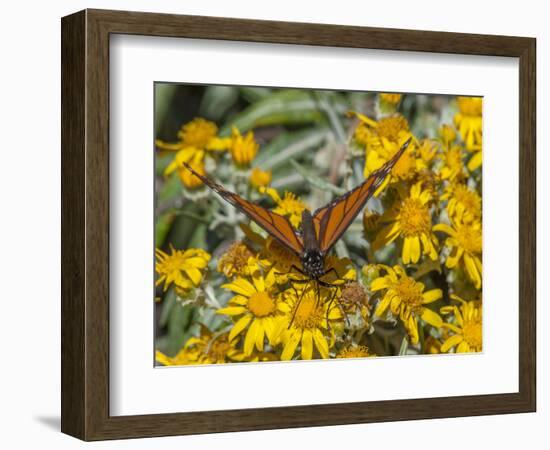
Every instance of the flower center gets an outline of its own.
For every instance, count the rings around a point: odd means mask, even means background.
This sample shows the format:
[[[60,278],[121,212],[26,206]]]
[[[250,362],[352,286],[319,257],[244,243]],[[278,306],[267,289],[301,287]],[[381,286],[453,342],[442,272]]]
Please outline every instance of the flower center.
[[[257,292],[251,296],[248,300],[248,309],[257,317],[264,317],[271,314],[275,311],[275,303],[271,297],[267,292]]]
[[[199,148],[204,148],[208,144],[209,140],[215,136],[217,132],[217,127],[214,123],[198,118],[187,124],[183,127],[179,134],[180,138],[185,144]]]
[[[373,356],[369,351],[368,347],[364,346],[350,346],[343,349],[338,353],[337,358],[360,358]]]
[[[378,121],[377,131],[380,137],[384,137],[392,142],[397,142],[400,132],[409,130],[408,122],[403,116],[399,116],[384,118]]]
[[[414,312],[419,312],[422,306],[423,299],[422,292],[422,287],[412,279],[408,277],[400,279],[394,288],[398,297],[399,297],[402,302]]]
[[[296,302],[291,313],[294,317],[293,326],[297,328],[306,329],[316,328],[321,322],[323,318],[323,312],[321,307],[317,303],[316,299],[312,296],[305,296],[302,300]]]
[[[429,232],[431,225],[431,220],[428,208],[415,198],[408,198],[403,201],[400,211],[400,216],[401,227],[405,236],[412,236],[424,233]]]
[[[415,173],[416,163],[414,158],[410,152],[405,152],[394,166],[392,172],[395,176],[399,178],[404,179],[408,178]]]
[[[176,272],[182,270],[182,267],[187,259],[181,254],[174,254],[160,263],[157,264],[158,270],[160,272],[167,273],[171,273]]]
[[[212,343],[207,356],[214,361],[219,362],[224,362],[226,356],[228,352],[231,348],[231,346],[227,340],[217,340]]]
[[[305,208],[303,203],[299,200],[296,197],[293,193],[289,192],[285,192],[284,196],[281,200],[278,206],[283,211],[287,214],[301,214]]]
[[[340,301],[344,304],[344,307],[347,307],[355,305],[361,305],[366,304],[368,299],[367,294],[365,290],[360,283],[356,282],[353,282],[346,284],[342,290],[341,297]]]
[[[474,217],[479,217],[479,212],[481,208],[481,201],[478,195],[474,192],[470,190],[464,185],[458,185],[454,192],[454,196],[457,202],[461,203],[467,211],[474,215]]]
[[[467,253],[474,254],[480,254],[482,250],[482,241],[481,230],[478,229],[471,226],[464,225],[457,227],[457,239],[460,247],[462,247]]]
[[[282,215],[289,216],[289,219],[294,227],[298,227],[301,222],[301,217],[302,213],[305,209],[304,203],[293,194],[289,192],[285,192],[284,197],[278,201],[278,206],[272,210],[277,213]]]
[[[300,262],[293,252],[285,247],[276,240],[269,236],[266,246],[266,250],[268,250],[268,257],[284,265],[289,265],[293,263],[300,264]]]
[[[253,256],[253,255],[246,245],[240,242],[234,242],[224,255],[220,258],[218,266],[220,271],[222,271],[227,276],[231,276],[235,273],[242,273],[247,266],[249,258]]]
[[[464,339],[467,343],[477,351],[481,350],[482,346],[482,326],[481,321],[465,322],[462,330]]]
[[[446,162],[448,167],[458,169],[462,167],[462,155],[459,147],[453,147],[446,152]]]

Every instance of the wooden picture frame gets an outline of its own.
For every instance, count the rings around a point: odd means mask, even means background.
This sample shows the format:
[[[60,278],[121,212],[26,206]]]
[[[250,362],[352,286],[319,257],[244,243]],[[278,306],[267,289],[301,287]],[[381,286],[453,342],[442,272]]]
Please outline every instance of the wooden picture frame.
[[[315,426],[480,415],[536,411],[536,332],[535,328],[536,288],[536,154],[535,39],[531,38],[280,22],[98,10],[86,10],[62,18],[62,387],[62,431],[84,440],[128,438]],[[519,392],[515,393],[284,407],[132,416],[109,416],[109,38],[110,34],[124,34],[357,48],[512,57],[519,58],[520,163],[519,222]]]

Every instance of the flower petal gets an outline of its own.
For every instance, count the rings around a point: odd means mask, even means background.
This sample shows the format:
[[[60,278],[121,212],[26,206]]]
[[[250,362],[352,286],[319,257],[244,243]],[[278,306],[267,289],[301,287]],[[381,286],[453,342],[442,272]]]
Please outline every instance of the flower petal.
[[[316,346],[322,358],[327,359],[329,355],[329,347],[327,341],[325,337],[319,329],[315,329],[313,332],[313,338]]]
[[[404,240],[402,252],[402,257],[404,265],[405,264],[409,264],[411,261],[411,243],[412,239],[409,237],[405,237]]]
[[[252,352],[257,338],[258,328],[259,326],[258,321],[254,320],[250,326],[246,335],[244,343],[244,353],[249,356]]]
[[[451,236],[456,236],[456,232],[453,228],[446,224],[442,223],[441,224],[437,224],[433,227],[433,231],[438,231],[443,232]]]
[[[421,317],[424,321],[433,326],[436,328],[440,328],[442,326],[443,322],[440,316],[435,312],[427,308],[423,308],[422,311]]]
[[[462,342],[464,336],[460,335],[453,335],[444,342],[441,347],[441,352],[444,353],[448,352],[451,348]]]
[[[375,310],[375,315],[379,317],[383,317],[382,316],[387,309],[389,305],[392,298],[393,297],[387,294],[383,297],[383,298],[378,304]]]
[[[191,280],[196,287],[200,282],[202,278],[202,274],[197,268],[189,266],[187,266],[183,269],[187,275]]]
[[[229,307],[222,308],[215,311],[219,314],[224,314],[232,316],[237,315],[239,315],[247,312],[246,308],[242,306],[227,306]]]
[[[376,291],[387,288],[390,284],[388,279],[385,277],[381,277],[374,280],[373,280],[370,286],[371,291]]]
[[[443,293],[441,289],[433,289],[423,293],[423,302],[421,303],[425,304],[430,303],[439,299],[442,297]]]
[[[258,324],[256,334],[256,339],[255,343],[256,345],[256,349],[260,352],[264,350],[264,346],[265,330],[263,326],[262,327],[264,320],[260,319],[256,319],[254,322]]]
[[[312,333],[309,329],[305,329],[302,335],[302,339],[301,344],[302,345],[301,352],[301,356],[303,360],[311,360],[313,351],[313,338]]]
[[[281,356],[281,360],[285,361],[286,360],[290,360],[293,356],[295,352],[297,346],[301,338],[301,331],[297,330],[291,333],[290,337],[286,343]]]
[[[421,253],[420,250],[420,241],[418,236],[414,236],[412,237],[411,238],[411,244],[410,248],[411,254],[411,260],[413,263],[417,263],[420,258]]]
[[[245,329],[252,319],[252,316],[248,315],[246,315],[242,317],[235,323],[229,334],[228,339],[230,342],[237,336]]]
[[[228,289],[236,293],[249,297],[255,293],[256,291],[253,285],[244,278],[236,278],[233,282],[220,286],[223,288]]]

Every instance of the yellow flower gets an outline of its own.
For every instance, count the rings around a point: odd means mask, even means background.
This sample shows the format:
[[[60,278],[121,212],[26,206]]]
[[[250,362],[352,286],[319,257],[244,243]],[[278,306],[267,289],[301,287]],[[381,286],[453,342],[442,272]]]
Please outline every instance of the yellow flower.
[[[187,358],[190,364],[218,364],[235,361],[241,361],[244,356],[242,352],[235,347],[237,341],[229,339],[229,333],[217,334],[213,333],[204,326],[201,326],[201,335],[198,337],[191,337],[185,344],[184,349],[188,354]]]
[[[276,213],[288,217],[291,223],[295,228],[299,228],[301,222],[302,212],[306,209],[306,205],[301,199],[291,192],[285,191],[283,198],[281,198],[277,191],[273,188],[261,188],[259,192],[265,193],[270,196],[277,205],[272,211]]]
[[[367,292],[361,283],[354,281],[347,283],[342,287],[339,300],[338,298],[341,309],[347,314],[359,312],[366,325],[369,323],[370,313],[368,301],[369,299]]]
[[[472,172],[481,167],[482,163],[482,144],[479,144],[472,146],[472,148],[468,150],[473,154],[468,162],[467,166],[470,171]]]
[[[245,278],[238,278],[222,287],[230,290],[237,294],[229,302],[227,307],[218,310],[217,313],[238,317],[229,334],[229,341],[234,339],[241,334],[245,334],[243,350],[245,355],[251,355],[255,347],[259,352],[264,352],[265,336],[271,345],[276,345],[280,333],[283,319],[281,304],[274,289],[275,281],[273,270],[269,272],[266,276],[259,270],[252,275],[252,283]]]
[[[370,210],[369,208],[365,208],[363,215],[363,225],[365,232],[371,232],[377,230],[380,224],[381,214]]]
[[[240,132],[235,126],[232,129],[231,143],[229,147],[229,152],[231,153],[233,160],[237,165],[246,166],[254,159],[257,154],[260,145],[255,141],[253,132],[250,131],[243,137]]]
[[[427,168],[421,170],[417,173],[416,180],[418,182],[421,184],[423,190],[425,190],[430,194],[431,198],[431,204],[436,204],[439,202],[440,198],[439,190],[441,182],[442,181],[439,175],[435,172]]]
[[[443,151],[439,156],[442,162],[442,166],[439,170],[442,180],[455,181],[463,180],[467,175],[464,164],[464,155],[461,147],[455,145]]]
[[[359,142],[364,143],[366,151],[366,159],[364,173],[366,178],[374,171],[378,169],[386,162],[393,157],[405,142],[412,137],[407,120],[403,116],[399,115],[383,118],[378,121],[375,121],[361,114],[352,112],[351,115],[355,115],[362,122],[356,130],[356,138]],[[414,154],[415,148],[414,140],[392,169],[392,175],[399,179],[409,179],[413,177],[416,169],[416,162]]]
[[[180,351],[173,357],[168,356],[158,350],[155,353],[155,360],[164,366],[175,366],[201,364],[217,364],[229,362],[239,362],[245,359],[244,354],[239,350],[235,348],[235,342],[228,341],[228,333],[218,334],[213,333],[203,325],[201,325],[200,337],[190,337]]]
[[[218,130],[216,124],[202,118],[196,118],[189,122],[183,125],[178,133],[179,142],[173,143],[168,143],[161,140],[156,140],[157,147],[163,150],[175,151],[179,151],[186,148],[192,147],[196,149],[205,149],[210,147],[216,143],[216,138]]]
[[[432,224],[429,203],[432,197],[428,191],[422,191],[421,182],[413,185],[410,190],[410,196],[400,201],[382,216],[382,221],[390,223],[380,231],[372,245],[375,250],[389,244],[399,237],[403,237],[402,259],[405,264],[418,262],[423,254],[434,260],[438,257],[436,249],[438,242],[432,231]]]
[[[195,118],[191,122],[184,124],[178,134],[179,141],[175,143],[167,143],[161,140],[156,140],[156,146],[162,150],[176,151],[174,158],[167,166],[164,172],[165,177],[176,171],[177,171],[182,182],[187,188],[192,189],[202,186],[202,182],[188,171],[182,164],[186,163],[193,167],[198,173],[205,175],[204,164],[204,159],[207,152],[223,150],[227,148],[228,144],[227,138],[221,138],[217,137],[218,128],[215,123],[206,120],[202,118]]]
[[[168,356],[156,349],[155,356],[155,360],[164,366],[176,366],[193,364],[197,359],[197,352],[190,352],[183,348],[173,357]]]
[[[416,167],[418,171],[429,168],[433,160],[437,153],[438,147],[437,143],[429,139],[423,139],[418,148],[418,153],[420,157],[416,162]]]
[[[271,236],[268,235],[266,238],[255,232],[247,225],[241,224],[240,227],[248,239],[261,247],[257,257],[259,264],[265,269],[274,268],[276,275],[276,281],[279,283],[285,283],[290,275],[289,271],[292,265],[297,267],[301,267],[301,262],[297,255]]]
[[[218,262],[217,270],[225,274],[225,276],[229,278],[235,275],[251,275],[251,269],[255,264],[254,254],[251,251],[243,242],[238,241],[233,243],[221,257]]]
[[[379,96],[380,100],[386,103],[395,105],[399,103],[402,97],[402,94],[388,93],[380,93]]]
[[[170,245],[171,254],[170,255],[157,248],[155,252],[157,260],[155,267],[156,272],[160,275],[156,283],[157,286],[164,282],[164,291],[173,283],[177,290],[186,291],[199,285],[203,276],[203,272],[207,265],[211,257],[208,253],[201,249],[176,250]]]
[[[448,200],[447,209],[449,216],[454,220],[466,223],[470,223],[481,219],[481,198],[477,192],[469,188],[466,184],[460,183],[450,183],[441,199],[444,200]]]
[[[456,353],[482,352],[482,309],[480,301],[466,301],[455,295],[450,296],[455,300],[460,302],[460,306],[446,306],[440,309],[442,314],[454,314],[454,323],[445,323],[442,325],[454,333],[441,346],[441,352],[445,353],[456,347]]]
[[[422,320],[436,328],[440,328],[443,322],[440,316],[435,312],[427,308],[425,305],[434,302],[442,297],[442,291],[439,289],[434,289],[424,292],[425,287],[423,283],[416,281],[407,275],[404,269],[401,266],[385,267],[387,274],[372,281],[370,288],[373,292],[385,290],[383,297],[378,304],[375,311],[376,316],[383,317],[389,308],[392,314],[401,320],[407,331],[412,344],[417,344],[419,341],[418,328],[418,318]]]
[[[315,348],[322,359],[329,358],[329,348],[334,344],[334,326],[342,317],[336,302],[330,300],[331,294],[322,289],[319,298],[316,289],[311,282],[301,290],[288,289],[284,294],[286,301],[283,305],[287,313],[287,321],[283,323],[285,328],[281,336],[284,346],[281,356],[281,360],[292,360],[299,344],[301,346],[300,353],[302,360],[313,360]]]
[[[438,224],[433,227],[434,231],[440,231],[445,233],[449,236],[444,243],[451,251],[446,260],[446,266],[451,269],[456,267],[461,263],[465,269],[468,276],[478,290],[481,288],[482,280],[482,264],[481,260],[482,248],[482,230],[480,221],[474,221],[471,223],[464,223],[460,221],[453,221],[452,226],[445,224]]]
[[[259,168],[254,168],[251,172],[250,178],[250,182],[253,187],[258,188],[268,186],[272,179],[272,171],[264,171]]]
[[[482,139],[482,98],[478,97],[457,97],[457,100],[459,111],[454,118],[454,122],[468,150],[472,150],[477,145],[481,145]]]
[[[356,358],[373,357],[377,355],[371,353],[368,347],[361,345],[352,344],[343,348],[337,353],[336,358]]]
[[[203,185],[203,182],[183,165],[182,165],[177,168],[179,177],[184,186],[189,189],[195,189]],[[195,159],[199,160],[196,162],[192,161],[188,163],[195,171],[201,175],[206,175],[204,163],[202,160],[202,156],[200,153],[195,153]]]
[[[424,349],[423,353],[426,354],[437,354],[441,353],[441,342],[437,339],[430,335],[425,339],[424,344]]]
[[[455,141],[457,136],[455,129],[451,126],[446,124],[444,124],[440,127],[439,132],[439,134],[444,147],[446,149],[450,148]]]

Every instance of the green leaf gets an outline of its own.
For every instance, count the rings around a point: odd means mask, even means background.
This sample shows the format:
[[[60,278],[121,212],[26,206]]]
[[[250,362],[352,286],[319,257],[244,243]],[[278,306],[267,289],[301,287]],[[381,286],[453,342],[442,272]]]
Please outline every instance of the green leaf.
[[[199,108],[199,112],[202,116],[212,120],[220,120],[224,115],[236,102],[238,100],[239,92],[238,88],[230,86],[208,86],[206,89]]]
[[[162,308],[161,313],[159,319],[159,326],[164,327],[167,325],[170,314],[173,308],[176,303],[176,296],[174,290],[170,289],[166,294],[163,299],[162,304]]]
[[[242,97],[250,103],[256,102],[268,96],[273,92],[271,88],[255,87],[240,87],[239,90]]]
[[[330,95],[326,92],[317,92],[318,99],[320,108],[326,115],[333,131],[338,140],[342,144],[348,140],[344,128],[344,126],[335,108],[333,103],[334,95]]]
[[[179,177],[177,173],[172,173],[165,181],[160,190],[158,194],[157,199],[158,203],[164,203],[178,196],[181,196],[182,189],[182,185]]]
[[[264,155],[255,162],[255,166],[261,167],[264,170],[273,170],[281,166],[288,164],[290,160],[303,154],[308,150],[318,147],[323,144],[331,132],[327,127],[318,127],[309,129],[305,131],[294,133],[285,140],[287,138],[280,138],[284,142],[278,142],[276,147],[267,150]]]
[[[311,172],[294,160],[290,160],[291,164],[302,177],[310,184],[324,191],[330,192],[337,195],[343,195],[346,191],[340,187],[336,186],[329,182],[316,175]]]
[[[164,172],[166,168],[171,162],[174,158],[176,152],[166,152],[168,153],[162,155],[157,153],[155,159],[155,174],[158,176],[163,176]]]
[[[401,356],[407,355],[408,347],[408,342],[407,337],[404,337],[401,344],[398,355]]]
[[[168,337],[169,341],[167,350],[171,355],[175,355],[182,347],[186,339],[186,333],[193,317],[193,311],[194,307],[190,306],[183,306],[176,302],[171,311],[168,322]]]
[[[311,91],[296,89],[278,91],[252,104],[241,113],[233,117],[220,131],[220,135],[229,135],[232,125],[236,126],[242,133],[256,127],[261,126],[280,124],[281,125],[300,125],[308,123],[321,123],[326,122],[325,114],[321,111],[317,100]],[[344,102],[339,102],[341,112],[345,111]]]
[[[165,118],[170,106],[172,99],[176,92],[178,87],[176,84],[168,83],[155,83],[155,130],[159,129],[161,124],[164,122]]]
[[[155,225],[155,244],[157,248],[161,248],[173,224],[173,223],[176,216],[175,211],[171,210],[161,214],[157,219]]]

